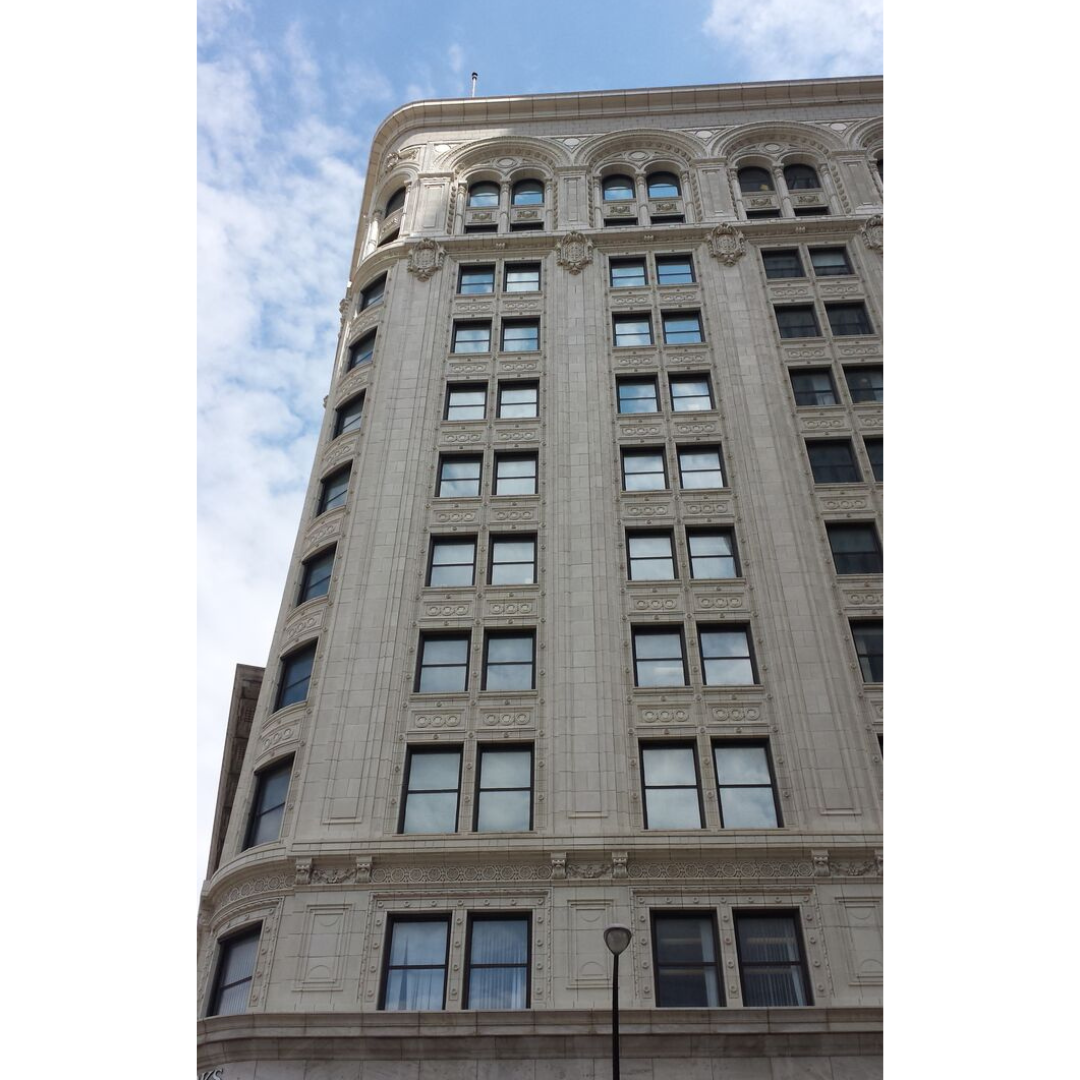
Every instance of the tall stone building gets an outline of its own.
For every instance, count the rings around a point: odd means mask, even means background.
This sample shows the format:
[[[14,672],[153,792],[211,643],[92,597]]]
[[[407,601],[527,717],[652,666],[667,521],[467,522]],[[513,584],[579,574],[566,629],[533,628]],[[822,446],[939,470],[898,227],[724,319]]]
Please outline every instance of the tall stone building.
[[[374,138],[322,431],[266,673],[239,669],[199,928],[199,1072],[224,1080],[582,1080],[610,1076],[612,967],[602,930],[619,922],[633,931],[620,963],[623,1076],[684,1080],[860,1079],[881,1074],[881,834],[882,81],[875,77],[418,102],[392,112]]]

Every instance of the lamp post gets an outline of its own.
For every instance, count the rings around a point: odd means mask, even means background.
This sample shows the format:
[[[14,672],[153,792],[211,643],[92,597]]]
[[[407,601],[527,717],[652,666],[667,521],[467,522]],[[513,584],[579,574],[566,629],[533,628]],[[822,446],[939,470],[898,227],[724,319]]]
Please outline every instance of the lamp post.
[[[614,957],[612,993],[612,1080],[620,1080],[619,1031],[619,998],[618,994],[619,974],[619,956],[630,943],[632,931],[629,927],[621,924],[612,924],[603,931],[604,942]]]

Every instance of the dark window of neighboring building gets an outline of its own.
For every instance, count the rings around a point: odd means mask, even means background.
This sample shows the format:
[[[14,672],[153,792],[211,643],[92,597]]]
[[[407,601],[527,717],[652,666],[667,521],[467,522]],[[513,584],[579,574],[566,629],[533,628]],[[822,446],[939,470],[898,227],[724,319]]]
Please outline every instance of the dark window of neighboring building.
[[[819,337],[820,333],[813,305],[783,305],[774,307],[778,327],[781,338]]]
[[[488,631],[485,642],[485,654],[483,690],[502,691],[521,691],[534,689],[535,631]]]
[[[662,314],[664,340],[666,344],[700,343],[703,339],[700,314],[696,312],[667,312]]]
[[[622,175],[605,177],[602,185],[604,201],[617,201],[634,199],[634,183],[630,177]]]
[[[773,774],[766,742],[719,741],[714,744],[713,750],[722,828],[776,828],[781,826]]]
[[[440,461],[440,468],[436,496],[441,498],[472,497],[479,496],[482,464],[482,457],[478,455],[444,455]]]
[[[828,368],[812,368],[808,369],[790,369],[790,375],[796,406],[825,406],[838,404],[838,400],[832,375]]]
[[[674,255],[670,256],[656,256],[656,261],[657,280],[659,285],[673,285],[694,283],[695,279],[692,258],[688,255]]]
[[[622,453],[623,479],[623,490],[630,491],[666,490],[667,484],[663,450],[654,448],[624,449]]]
[[[875,525],[869,523],[831,523],[826,526],[835,567],[838,574],[881,574],[883,567],[882,551]]]
[[[422,693],[460,693],[466,690],[468,678],[468,656],[470,637],[468,633],[448,635],[436,634],[421,634],[419,663],[417,674],[416,691]]]
[[[645,258],[634,258],[616,259],[609,260],[610,283],[612,288],[629,287],[640,287],[647,285],[646,262]]]
[[[810,259],[816,276],[847,276],[853,273],[844,247],[809,248]]]
[[[382,301],[384,295],[386,280],[386,275],[384,274],[366,287],[361,293],[361,299],[359,307],[360,312]]]
[[[328,591],[335,557],[336,548],[332,546],[312,556],[303,563],[303,569],[297,604],[326,595]]]
[[[486,384],[450,384],[447,388],[447,395],[445,419],[449,421],[480,420],[485,418],[487,389]]]
[[[244,849],[279,840],[293,761],[292,756],[256,773],[256,789],[249,820]]]
[[[498,418],[536,418],[538,414],[538,382],[499,382]]]
[[[504,320],[502,324],[502,336],[501,347],[502,351],[535,351],[539,349],[539,320]]]
[[[806,444],[813,477],[815,483],[859,483],[862,479],[850,441],[846,440],[808,440]]]
[[[473,586],[475,577],[476,537],[436,537],[432,539],[431,556],[427,584],[432,587],[450,587]]]
[[[614,343],[616,347],[641,346],[648,346],[653,344],[651,321],[649,315],[633,315],[631,316],[617,316],[613,319],[614,335]]]
[[[525,1009],[529,1007],[530,921],[529,916],[493,915],[470,915],[469,927],[468,962],[466,972],[465,1009]]]
[[[536,580],[536,537],[515,535],[492,536],[490,576],[490,585],[534,584]]]
[[[714,408],[708,374],[701,375],[672,376],[669,381],[673,412],[707,411]]]
[[[875,365],[854,365],[843,369],[848,388],[853,402],[883,402],[883,367]]]
[[[775,218],[781,217],[779,209],[773,208],[766,209],[746,210],[746,218],[750,220],[756,219]]]
[[[495,455],[494,496],[531,495],[537,494],[538,457],[536,453],[509,453]]]
[[[247,1009],[257,956],[261,930],[261,924],[219,942],[219,956],[213,989],[207,1015],[212,1016],[241,1014]]]
[[[864,438],[864,444],[871,466],[875,480],[879,482],[883,481],[883,438]]]
[[[479,182],[470,186],[468,197],[468,207],[473,208],[498,207],[500,194],[499,184],[492,182]]]
[[[494,292],[495,265],[467,265],[460,268],[458,290],[459,294],[471,295],[476,294],[490,294]]]
[[[774,191],[774,185],[771,173],[764,168],[751,166],[739,169],[737,174],[741,192],[745,194]]]
[[[403,801],[401,833],[455,833],[457,825],[461,762],[461,747],[410,748],[406,770],[405,794]]]
[[[360,430],[362,422],[364,399],[365,394],[361,393],[350,399],[336,410],[334,433],[335,438],[345,434]]]
[[[701,829],[703,825],[696,754],[693,744],[642,743],[641,758],[645,827],[651,829]]]
[[[345,504],[352,465],[346,465],[332,473],[322,481],[319,501],[316,514],[320,514]]]
[[[628,576],[630,580],[673,580],[677,577],[673,550],[672,535],[670,531],[661,532],[627,532]]]
[[[800,278],[805,276],[798,249],[763,249],[761,253],[767,279]]]
[[[735,920],[738,958],[744,1006],[765,1008],[812,1005],[796,914],[788,913],[759,913],[735,912]]]
[[[504,274],[504,292],[534,292],[540,290],[540,281],[541,267],[540,263],[535,262],[531,263],[506,263]]]
[[[745,626],[729,625],[715,625],[699,627],[704,684],[712,686],[728,686],[755,685],[756,680],[749,636],[749,628]]]
[[[785,167],[783,171],[786,184],[789,190],[802,190],[819,189],[820,185],[816,171],[813,167],[803,164],[793,164]]]
[[[713,917],[696,913],[656,913],[653,917],[656,976],[656,998],[658,1007],[685,1008],[718,1007],[723,1004],[719,985],[715,927]]]
[[[447,917],[405,917],[394,915],[388,929],[390,944],[388,949],[381,1009],[388,1011],[426,1011],[443,1009],[445,1004],[445,986],[449,939],[449,922]]]
[[[402,186],[389,199],[385,207],[384,216],[388,217],[404,206],[406,195],[406,189]]]
[[[532,746],[480,746],[477,788],[475,829],[479,832],[527,831],[532,829]]]
[[[371,331],[350,346],[347,370],[351,370],[361,364],[371,361],[374,349],[376,337],[376,331]]]
[[[729,528],[713,528],[715,529],[688,530],[687,535],[691,575],[695,579],[716,579],[733,578],[739,575],[733,530]]]
[[[531,206],[542,205],[544,201],[544,185],[542,181],[535,179],[528,179],[519,181],[513,185],[511,202],[512,206]]]
[[[640,687],[661,686],[683,686],[687,684],[687,676],[681,627],[669,627],[660,628],[646,628],[640,627],[632,629],[632,643],[634,659],[635,685]]]
[[[316,642],[311,642],[282,658],[280,682],[278,687],[275,705],[275,711],[292,704],[306,700],[316,649]]]
[[[874,332],[870,323],[865,304],[859,303],[826,303],[825,307],[829,322],[831,331],[834,336],[868,335]]]
[[[660,199],[681,198],[681,191],[678,178],[675,174],[668,172],[655,172],[648,176],[647,181],[648,199]]]
[[[475,321],[473,322],[458,322],[454,324],[452,349],[453,353],[484,353],[490,351],[491,339],[491,321]]]
[[[656,377],[647,377],[643,378],[617,378],[618,410],[619,414],[654,413],[659,411],[657,384]]]
[[[863,682],[883,682],[883,624],[881,620],[851,620],[851,628],[863,680]]]
[[[684,489],[702,489],[721,488],[725,486],[722,468],[720,448],[715,446],[694,446],[678,448],[678,453],[680,476],[680,486]]]

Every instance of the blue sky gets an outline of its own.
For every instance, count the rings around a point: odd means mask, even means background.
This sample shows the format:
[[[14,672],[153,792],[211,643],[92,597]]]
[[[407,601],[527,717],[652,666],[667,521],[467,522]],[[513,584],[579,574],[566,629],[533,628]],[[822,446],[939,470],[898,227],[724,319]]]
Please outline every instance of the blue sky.
[[[199,634],[199,879],[204,871],[233,668],[237,662],[265,665],[302,504],[330,373],[370,140],[381,119],[407,100],[468,96],[470,71],[479,71],[479,96],[881,73],[882,19],[880,0],[691,0],[663,5],[626,0],[617,5],[551,0],[531,10],[520,4],[341,2],[300,3],[199,0],[198,62]]]

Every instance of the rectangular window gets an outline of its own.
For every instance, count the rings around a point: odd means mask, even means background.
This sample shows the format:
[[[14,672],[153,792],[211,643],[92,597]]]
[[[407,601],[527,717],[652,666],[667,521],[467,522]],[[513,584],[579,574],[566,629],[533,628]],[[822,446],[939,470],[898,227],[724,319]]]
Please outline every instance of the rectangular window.
[[[773,306],[780,335],[784,339],[793,338],[816,337],[821,336],[813,306],[809,305],[783,305]]]
[[[480,495],[480,486],[482,463],[482,455],[443,455],[440,460],[439,478],[435,497],[446,498],[475,497]]]
[[[422,634],[420,642],[420,652],[415,690],[421,693],[462,693],[467,689],[470,636],[466,633],[449,635],[433,634]]]
[[[540,282],[541,264],[536,262],[528,263],[509,263],[505,265],[504,286],[504,292],[536,292],[540,290]]]
[[[861,483],[862,477],[855,459],[854,451],[849,440],[807,440],[806,445],[814,483]]]
[[[486,637],[483,690],[502,691],[526,691],[535,689],[534,673],[535,631],[489,631]]]
[[[426,918],[391,916],[385,978],[380,1008],[386,1011],[421,1011],[442,1010],[445,1005],[445,987],[449,945],[449,921],[447,917]]]
[[[514,454],[495,454],[494,496],[531,495],[537,494],[538,455],[534,453]]]
[[[406,834],[456,832],[457,826],[461,763],[461,748],[452,746],[435,748],[427,747],[409,749],[408,755],[400,832]]]
[[[881,574],[883,569],[882,550],[875,525],[869,523],[831,523],[826,526],[835,567],[838,574]]]
[[[659,412],[657,381],[654,376],[644,378],[617,378],[618,410],[619,414],[648,413]]]
[[[646,315],[615,316],[613,322],[615,347],[651,346],[653,342],[650,316]]]
[[[703,825],[696,754],[693,744],[650,744],[642,743],[641,756],[645,827],[651,829],[701,829]]]
[[[209,1006],[207,1016],[244,1014],[248,1006],[261,932],[261,924],[219,942],[219,959]]]
[[[816,276],[847,276],[853,273],[844,247],[809,248],[810,259]]]
[[[831,372],[826,368],[814,368],[812,369],[790,369],[790,378],[797,406],[827,406],[839,404]]]
[[[628,568],[629,580],[676,580],[676,573],[671,531],[663,532],[627,532]]]
[[[739,576],[733,529],[709,529],[707,530],[688,530],[687,535],[691,574],[693,579],[715,579],[734,578]]]
[[[711,686],[732,686],[755,685],[757,681],[755,674],[750,642],[749,628],[745,626],[727,625],[716,625],[699,627],[700,643],[704,684]]]
[[[275,712],[292,704],[306,700],[316,649],[316,642],[312,642],[283,657],[281,664],[281,675],[275,705]]]
[[[848,388],[853,402],[883,402],[883,367],[876,365],[860,365],[843,368]]]
[[[836,336],[869,335],[874,332],[864,303],[826,303],[825,307],[832,334]]]
[[[687,255],[658,256],[654,259],[656,263],[657,279],[659,285],[671,285],[690,284],[695,282],[693,264],[691,256]]]
[[[333,438],[356,431],[361,429],[365,394],[361,393],[350,399],[336,410],[336,415]]]
[[[528,831],[533,828],[532,811],[533,751],[531,746],[504,745],[480,747],[476,802],[475,831],[482,832]]]
[[[524,1009],[529,1007],[530,917],[526,915],[471,915],[469,923],[465,996],[465,1009]]]
[[[667,484],[663,449],[645,448],[643,449],[626,449],[622,450],[623,490],[630,491],[666,490]]]
[[[490,351],[491,341],[491,321],[472,321],[468,322],[454,322],[452,353],[485,353]]]
[[[506,352],[535,351],[539,350],[539,320],[504,320],[502,324],[502,334],[501,349]]]
[[[725,486],[724,481],[720,448],[715,446],[678,447],[678,455],[681,487],[686,490],[721,488]]]
[[[303,563],[303,568],[297,603],[299,605],[309,600],[323,596],[328,593],[335,556],[336,548],[332,546],[311,557]]]
[[[879,482],[883,482],[883,438],[864,438],[864,446],[869,459],[875,480]]]
[[[776,828],[780,826],[779,806],[767,743],[759,741],[751,742],[723,741],[714,744],[713,750],[722,828]]]
[[[536,536],[522,536],[516,535],[492,536],[491,550],[490,585],[536,584]]]
[[[469,234],[495,233],[499,230],[497,224],[466,224],[464,227],[464,233]]]
[[[773,912],[767,914],[735,912],[735,921],[738,958],[744,1006],[765,1008],[812,1005],[796,914]]]
[[[771,208],[772,209],[746,210],[746,218],[750,220],[770,218],[779,218],[781,215],[779,209]]]
[[[500,382],[497,415],[500,419],[517,418],[538,418],[538,382]]]
[[[319,501],[317,507],[317,514],[321,514],[345,504],[351,470],[351,465],[346,465],[332,473],[322,481]]]
[[[694,312],[668,312],[662,314],[664,343],[676,345],[692,343],[699,343],[703,341],[700,313]]]
[[[850,625],[864,683],[883,683],[883,622],[879,620],[852,620]]]
[[[639,687],[670,686],[687,686],[687,673],[685,664],[682,631],[680,627],[649,628],[639,627],[632,629],[632,645],[634,661],[635,685]]]
[[[719,984],[715,926],[713,917],[696,913],[655,912],[653,918],[653,936],[655,949],[656,1001],[659,1007],[687,1008],[720,1007],[723,1003]]]
[[[360,311],[365,310],[379,303],[383,300],[386,281],[386,275],[384,274],[369,285],[361,293],[361,298],[359,306]]]
[[[280,833],[293,762],[292,756],[256,772],[256,787],[243,850],[280,839]]]
[[[610,282],[612,288],[641,287],[647,285],[646,264],[645,258],[627,258],[609,260]]]
[[[709,376],[705,374],[673,377],[669,380],[672,408],[674,412],[708,411],[714,408]]]
[[[486,384],[450,384],[447,388],[445,419],[449,421],[482,420],[485,418],[487,390]]]
[[[801,278],[805,276],[798,249],[766,249],[761,252],[764,267],[767,279]]]
[[[427,584],[432,587],[464,587],[473,586],[475,577],[476,537],[432,537],[431,554]]]
[[[459,275],[458,293],[463,295],[490,294],[494,293],[495,265],[474,265],[472,266],[462,266]]]
[[[372,360],[376,338],[376,331],[372,330],[349,347],[347,370],[351,370],[356,367]]]
[[[815,207],[794,207],[794,215],[797,217],[822,216],[828,216],[830,212],[828,208],[823,206]]]

